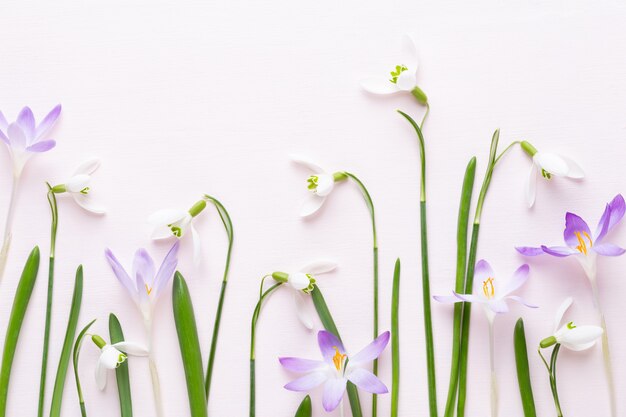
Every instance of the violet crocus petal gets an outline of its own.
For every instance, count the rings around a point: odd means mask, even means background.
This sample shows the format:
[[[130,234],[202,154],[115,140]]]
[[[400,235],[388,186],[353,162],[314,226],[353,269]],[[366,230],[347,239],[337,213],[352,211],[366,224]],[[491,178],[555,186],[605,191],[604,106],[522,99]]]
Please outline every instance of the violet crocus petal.
[[[310,195],[305,198],[301,205],[300,212],[300,217],[308,217],[314,214],[321,208],[325,201],[326,197],[322,197],[316,194],[311,193]]]
[[[156,293],[158,295],[162,289],[172,277],[175,271],[178,261],[177,257],[181,241],[177,240],[166,255],[156,274],[153,289]]]
[[[0,140],[1,140],[6,143],[6,144],[10,146],[11,144],[10,140],[9,139],[5,134],[3,131],[3,129],[0,129]]]
[[[151,316],[150,299],[148,291],[149,291],[149,287],[146,283],[147,278],[143,277],[141,273],[136,274],[136,283],[138,298],[138,305],[143,315],[145,320],[150,320]]]
[[[131,278],[114,255],[111,250],[107,248],[105,251],[105,256],[114,273],[116,277],[128,292],[133,299],[137,301],[137,289],[135,283]]]
[[[621,221],[626,211],[626,204],[622,195],[618,193],[606,207],[604,212],[599,222],[596,232],[596,243],[599,243],[612,228]]]
[[[359,388],[369,393],[376,394],[383,394],[388,393],[387,387],[381,382],[379,378],[369,371],[362,368],[352,368],[347,374],[347,379],[353,383]]]
[[[136,277],[141,276],[143,284],[147,285],[148,287],[152,286],[155,275],[155,267],[154,262],[152,258],[145,249],[141,248],[136,251],[133,262],[133,276]]]
[[[490,278],[494,278],[495,274],[492,268],[486,260],[482,259],[476,263],[474,274],[474,278],[475,282],[481,283],[486,280]]]
[[[7,129],[7,135],[12,147],[19,149],[25,149],[27,145],[27,140],[22,128],[16,123],[11,123]]]
[[[386,347],[389,341],[390,337],[390,332],[386,331],[380,335],[373,341],[360,351],[354,355],[351,356],[349,362],[350,363],[356,366],[372,361],[380,356]]]
[[[562,246],[556,246],[548,247],[544,245],[541,246],[541,247],[544,253],[557,257],[565,257],[573,255],[579,252],[571,248]]]
[[[538,306],[533,304],[531,304],[525,301],[522,297],[514,295],[510,295],[505,297],[505,299],[508,299],[513,300],[527,307],[532,308],[538,308]]]
[[[507,281],[499,291],[501,297],[505,296],[512,293],[521,287],[527,280],[529,275],[530,269],[529,264],[524,264],[519,267],[514,273],[512,277]]]
[[[286,384],[284,388],[291,391],[302,392],[310,391],[311,389],[315,388],[325,382],[328,378],[328,373],[325,371],[317,371],[303,376]]]
[[[324,386],[323,396],[322,400],[325,411],[330,412],[334,410],[338,407],[342,400],[346,389],[346,385],[347,381],[345,378],[328,378],[325,383]]]
[[[609,243],[602,243],[594,245],[591,249],[600,255],[605,256],[620,256],[626,252],[626,250],[616,245]]]
[[[56,146],[56,141],[54,140],[44,140],[46,141],[42,141],[34,143],[34,144],[27,147],[26,148],[27,151],[41,153],[46,152],[52,149]]]
[[[568,246],[572,248],[580,245],[578,236],[586,240],[587,240],[586,234],[590,239],[591,231],[587,223],[579,216],[571,212],[567,212],[565,218],[566,216],[566,226],[564,232],[564,238],[565,242]]]
[[[280,357],[279,360],[280,364],[286,369],[293,372],[306,373],[323,370],[327,368],[327,364],[323,361],[300,358],[292,357]]]
[[[6,131],[8,127],[8,122],[1,110],[0,112],[0,131]]]
[[[461,302],[464,300],[459,299],[456,295],[452,294],[454,295],[437,295],[433,296],[433,299],[441,303],[448,304],[449,304]]]
[[[27,106],[22,109],[18,115],[16,122],[19,124],[27,138],[27,144],[31,144],[35,136],[35,120],[34,115],[31,109]]]
[[[346,353],[342,343],[334,334],[330,332],[325,330],[318,331],[318,342],[321,353],[326,363],[334,367],[333,358],[336,353],[336,348],[341,355]]]
[[[467,302],[475,303],[479,303],[483,304],[487,302],[487,300],[483,297],[473,294],[461,294],[454,292],[453,293],[459,300]]]
[[[49,112],[39,124],[36,129],[35,138],[39,139],[49,131],[57,120],[62,110],[62,105],[58,104]]]
[[[521,246],[523,247],[515,247],[516,250],[521,254],[525,256],[535,256],[542,255],[545,253],[541,247],[527,247]]]
[[[489,300],[486,304],[488,308],[492,311],[497,314],[501,314],[506,313],[509,311],[508,305],[504,299],[491,299],[493,300]]]

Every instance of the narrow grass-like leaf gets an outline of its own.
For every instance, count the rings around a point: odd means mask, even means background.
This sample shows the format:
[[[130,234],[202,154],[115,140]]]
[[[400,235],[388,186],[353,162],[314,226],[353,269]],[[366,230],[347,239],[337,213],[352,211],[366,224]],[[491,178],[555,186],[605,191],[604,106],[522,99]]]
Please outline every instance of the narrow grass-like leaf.
[[[132,417],[132,401],[129,377],[128,361],[126,361],[116,368],[116,378],[120,403],[120,407],[121,417]],[[111,344],[112,344],[124,341],[124,334],[120,323],[117,317],[112,312],[109,316],[109,329]]]
[[[194,311],[188,287],[182,275],[177,271],[174,277],[172,297],[174,317],[185,374],[191,415],[193,417],[207,417],[207,404],[205,394],[204,373]]]
[[[311,293],[313,302],[318,315],[325,329],[334,334],[341,342],[341,337],[321,291],[317,285]],[[360,402],[357,388],[353,383],[349,382],[347,384],[347,391],[353,417],[362,417],[363,415]]]
[[[50,413],[50,417],[60,417],[63,394],[69,362],[72,354],[72,345],[74,341],[82,300],[83,284],[83,268],[80,264],[76,272],[73,296],[65,337],[57,370],[53,392]]]
[[[514,346],[517,371],[517,375],[522,402],[525,417],[536,417],[536,412],[532,388],[530,374],[525,333],[523,319],[519,318],[515,326],[514,335]]]
[[[6,333],[0,373],[0,417],[6,417],[6,411],[10,378],[13,361],[22,325],[25,315],[36,280],[39,267],[40,257],[39,248],[36,246],[31,252],[26,262],[19,282],[16,291]]]
[[[393,280],[392,301],[391,326],[391,339],[392,361],[392,381],[391,404],[391,417],[398,417],[399,392],[400,373],[399,330],[399,315],[400,281],[400,276],[401,268],[400,259],[398,258],[395,264]]]
[[[81,386],[78,372],[78,368],[80,352],[82,346],[83,340],[86,334],[90,327],[94,324],[96,320],[94,319],[83,328],[79,334],[74,344],[72,358],[76,385],[78,398],[81,411],[81,416],[86,417],[87,415]]]
[[[294,417],[311,417],[312,415],[312,406],[311,399],[309,395],[307,395],[303,400],[298,408]]]

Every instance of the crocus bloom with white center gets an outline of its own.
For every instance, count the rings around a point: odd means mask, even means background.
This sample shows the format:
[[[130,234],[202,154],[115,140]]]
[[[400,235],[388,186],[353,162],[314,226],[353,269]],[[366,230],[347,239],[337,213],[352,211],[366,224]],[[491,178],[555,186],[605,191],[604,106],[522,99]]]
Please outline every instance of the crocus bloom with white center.
[[[545,253],[557,257],[568,257],[573,255],[581,264],[591,282],[595,285],[596,273],[597,255],[606,256],[621,256],[626,250],[603,240],[606,236],[622,219],[626,210],[626,204],[622,195],[618,194],[611,202],[606,205],[605,210],[601,217],[595,232],[591,231],[587,223],[579,216],[568,211],[565,217],[566,221],[564,233],[565,246],[517,247],[516,250],[524,256],[537,256]]]
[[[532,164],[529,175],[526,188],[526,196],[529,207],[534,205],[536,194],[536,187],[539,174],[548,181],[553,176],[566,177],[572,179],[581,179],[585,176],[581,167],[576,163],[570,159],[553,153],[540,152],[532,145],[526,141],[521,141],[521,148],[532,158]]]
[[[307,374],[287,384],[285,389],[304,393],[324,383],[323,400],[323,407],[328,412],[332,411],[339,406],[345,394],[347,381],[351,382],[364,391],[375,394],[384,394],[388,392],[387,388],[374,374],[362,367],[379,357],[389,342],[390,335],[388,331],[383,333],[361,351],[354,355],[349,355],[340,340],[330,332],[323,330],[318,333],[318,342],[323,360],[314,360],[289,357],[278,358],[284,368],[294,372]]]
[[[8,147],[12,158],[15,176],[19,177],[27,161],[33,154],[45,152],[53,148],[56,144],[55,140],[45,138],[46,135],[53,126],[61,113],[61,105],[57,105],[47,114],[41,122],[37,125],[32,110],[28,107],[24,107],[19,114],[15,122],[9,123],[0,111],[0,138]]]
[[[299,271],[291,273],[281,272],[276,272],[272,273],[272,277],[275,281],[284,283],[286,287],[290,289],[293,295],[296,313],[303,325],[309,329],[313,329],[313,321],[305,303],[305,294],[309,294],[315,288],[316,282],[315,276],[333,271],[337,266],[336,262],[328,261],[317,261],[306,266]]]
[[[143,357],[148,356],[149,352],[146,348],[136,343],[123,341],[111,345],[107,344],[103,338],[97,335],[93,335],[92,340],[101,351],[96,368],[95,374],[97,385],[100,390],[104,390],[107,382],[107,370],[114,370],[127,360],[128,355]]]
[[[178,262],[177,256],[179,248],[179,242],[177,241],[168,252],[157,272],[154,262],[151,256],[143,248],[136,251],[133,263],[132,278],[126,271],[110,249],[105,249],[105,256],[114,273],[117,278],[127,291],[140,310],[147,326],[150,328],[153,316],[153,311],[159,296],[174,273]]]
[[[327,197],[333,190],[336,182],[342,181],[348,178],[344,172],[337,172],[333,174],[327,172],[315,163],[303,157],[292,155],[291,158],[295,163],[302,165],[314,172],[307,179],[307,187],[311,194],[303,203],[299,214],[303,217],[307,217],[317,212],[322,206]]]
[[[181,240],[186,234],[189,229],[191,233],[193,244],[193,256],[195,264],[199,263],[201,251],[201,245],[200,238],[193,224],[193,220],[206,208],[206,200],[202,199],[195,203],[189,210],[169,209],[160,210],[152,214],[147,220],[154,227],[152,238],[157,240],[169,238],[173,236]]]
[[[65,183],[52,187],[52,191],[57,194],[68,193],[79,206],[88,211],[98,214],[104,214],[106,210],[92,201],[91,194],[91,190],[90,186],[92,174],[100,167],[100,160],[95,157],[84,162],[77,168],[72,177],[68,179]]]
[[[389,76],[382,76],[368,78],[361,81],[361,87],[366,91],[373,94],[382,95],[386,95],[398,93],[410,93],[423,105],[427,105],[427,96],[417,85],[417,76],[418,64],[417,49],[414,41],[410,35],[404,35],[403,40],[403,58],[395,64],[390,72]]]
[[[555,344],[559,344],[571,350],[580,351],[588,349],[594,346],[598,338],[602,336],[603,330],[600,326],[590,325],[577,326],[571,321],[561,326],[561,323],[564,315],[571,305],[573,301],[572,297],[567,297],[563,302],[557,311],[552,335],[542,340],[540,344],[540,348],[546,348]]]

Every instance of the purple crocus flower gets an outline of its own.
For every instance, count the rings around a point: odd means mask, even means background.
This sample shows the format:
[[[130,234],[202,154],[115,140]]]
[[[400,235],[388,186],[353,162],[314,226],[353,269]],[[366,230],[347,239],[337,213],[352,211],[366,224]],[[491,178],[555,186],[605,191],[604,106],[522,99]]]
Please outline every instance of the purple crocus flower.
[[[56,143],[53,139],[46,139],[46,135],[55,123],[61,112],[61,105],[57,105],[47,114],[41,122],[37,125],[32,110],[28,107],[24,107],[19,114],[16,121],[12,123],[8,123],[1,111],[0,114],[0,139],[8,146],[13,162],[15,175],[19,177],[26,162],[35,153],[43,153],[55,147]]]
[[[587,276],[593,283],[596,277],[596,265],[597,255],[606,256],[621,256],[626,250],[613,244],[604,241],[606,236],[622,219],[626,210],[626,204],[622,195],[618,194],[606,207],[599,221],[596,231],[592,232],[588,224],[579,216],[568,211],[565,216],[566,222],[564,233],[565,246],[515,247],[518,252],[526,256],[534,256],[548,254],[557,257],[564,257],[575,256],[584,269]]]
[[[371,343],[355,355],[348,355],[342,343],[335,335],[327,331],[323,330],[318,333],[318,342],[323,360],[316,360],[288,357],[279,358],[281,365],[288,370],[307,374],[287,384],[285,388],[292,391],[306,392],[324,383],[323,400],[323,407],[328,412],[332,411],[339,406],[345,394],[347,382],[350,381],[363,390],[375,394],[383,394],[388,392],[387,387],[372,373],[361,366],[379,357],[389,342],[390,332],[384,332]]]

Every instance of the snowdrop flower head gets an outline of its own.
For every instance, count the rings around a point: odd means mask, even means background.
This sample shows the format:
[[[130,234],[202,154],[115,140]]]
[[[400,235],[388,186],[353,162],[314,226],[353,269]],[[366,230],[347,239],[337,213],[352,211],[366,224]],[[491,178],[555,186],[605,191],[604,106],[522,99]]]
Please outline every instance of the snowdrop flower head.
[[[107,370],[114,370],[127,360],[128,355],[144,357],[148,356],[149,352],[146,348],[136,343],[124,341],[110,345],[100,336],[96,335],[92,335],[92,341],[101,351],[96,368],[95,376],[97,385],[100,390],[104,390],[107,382]]]
[[[69,194],[76,203],[85,210],[98,214],[104,214],[106,210],[92,200],[90,182],[91,184],[92,174],[100,167],[100,160],[95,157],[84,162],[76,169],[74,173],[65,183],[56,185],[51,190],[56,194],[61,194],[65,193]]]
[[[568,349],[576,351],[580,351],[588,349],[594,346],[598,338],[602,336],[603,330],[600,326],[590,325],[577,325],[571,321],[562,325],[562,321],[565,314],[573,302],[573,298],[569,297],[563,301],[556,313],[553,331],[552,335],[540,341],[540,348],[546,348],[556,344],[560,344]]]
[[[312,174],[307,178],[306,182],[307,188],[310,193],[309,197],[303,202],[300,212],[301,217],[307,217],[312,215],[318,211],[322,206],[326,199],[334,189],[335,183],[346,180],[348,177],[345,172],[340,172],[330,173],[326,171],[317,164],[304,157],[293,155],[290,157],[294,162],[312,171]]]

